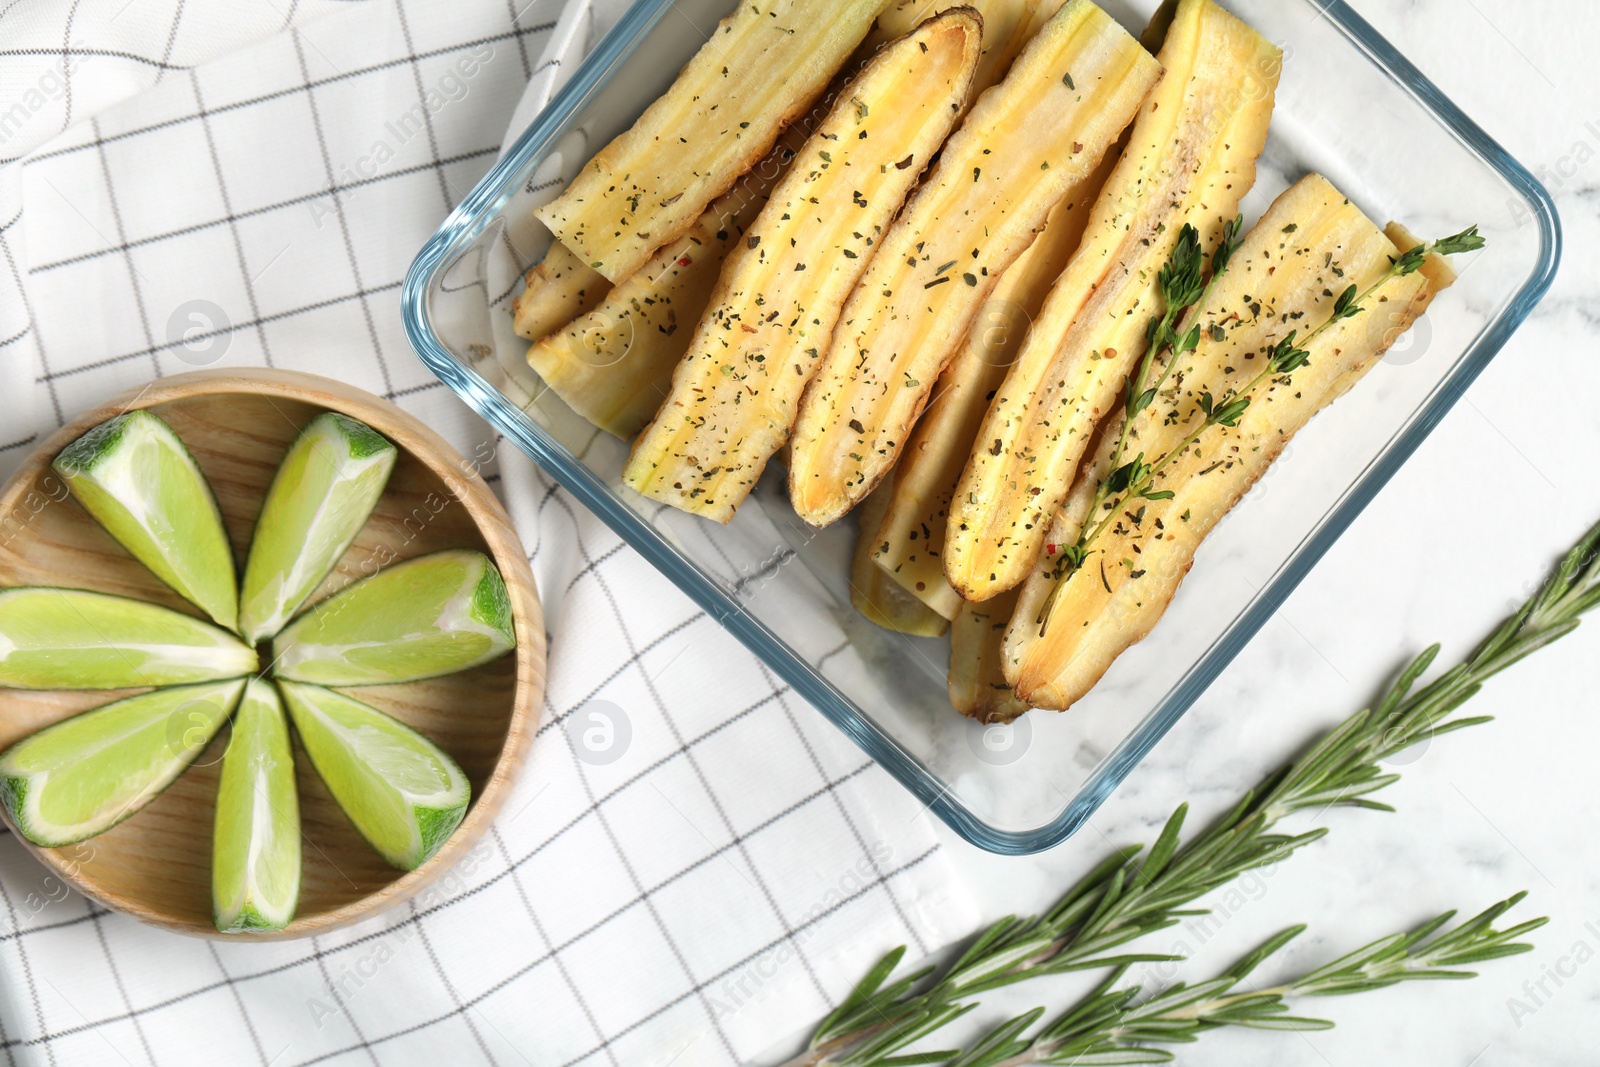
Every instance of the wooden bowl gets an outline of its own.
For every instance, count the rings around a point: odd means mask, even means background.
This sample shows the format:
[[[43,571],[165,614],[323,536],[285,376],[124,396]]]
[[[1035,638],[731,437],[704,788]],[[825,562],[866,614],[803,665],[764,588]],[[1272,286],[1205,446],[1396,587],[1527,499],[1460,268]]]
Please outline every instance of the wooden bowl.
[[[211,917],[210,881],[213,811],[226,729],[166,792],[116,828],[76,845],[47,849],[24,844],[63,880],[108,907],[178,933],[236,940],[292,939],[322,933],[368,918],[413,896],[463,859],[500,809],[526,756],[543,699],[545,639],[542,613],[526,555],[505,511],[470,463],[427,427],[391,403],[344,384],[304,373],[265,370],[197,372],[166,378],[82,414],[43,443],[0,493],[0,586],[48,584],[110,592],[201,614],[128,554],[70,496],[49,465],[59,451],[91,427],[132,408],[149,408],[167,421],[192,451],[215,492],[241,566],[261,502],[282,457],[301,427],[322,410],[341,411],[370,425],[394,442],[400,453],[390,481],[372,517],[316,597],[381,565],[446,548],[477,548],[495,560],[509,590],[518,642],[515,653],[470,671],[433,680],[347,690],[428,735],[459,762],[472,784],[473,801],[462,824],[434,857],[411,873],[393,869],[357,834],[298,747],[296,768],[303,828],[303,877],[297,917],[283,932],[218,935]],[[63,718],[137,691],[49,692],[0,689],[0,749]]]

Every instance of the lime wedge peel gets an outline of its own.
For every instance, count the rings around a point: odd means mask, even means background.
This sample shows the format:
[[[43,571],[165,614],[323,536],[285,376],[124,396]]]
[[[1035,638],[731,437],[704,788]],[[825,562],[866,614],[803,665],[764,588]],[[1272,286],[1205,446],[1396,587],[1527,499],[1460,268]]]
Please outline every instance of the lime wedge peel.
[[[68,845],[106,831],[153,800],[199,756],[238,701],[246,683],[241,679],[229,682],[166,688],[124,699],[78,715],[33,734],[0,754],[0,799],[16,827],[30,842],[47,848]]]
[[[239,630],[251,643],[270,638],[281,629],[332,570],[363,527],[386,486],[398,453],[388,440],[357,419],[327,411],[309,422],[287,451],[262,505],[245,570],[238,616]]]
[[[39,689],[106,689],[185,684],[239,677],[257,670],[257,654],[233,635],[199,619],[152,604],[101,593],[45,587],[19,587],[0,590],[0,687]]]
[[[485,554],[469,550],[446,550],[396,564],[318,603],[288,626],[274,641],[272,673],[281,678],[331,686],[385,684],[439,676],[475,667],[500,656],[515,646],[510,599],[500,574]]]
[[[287,720],[278,693],[271,683],[255,678],[248,681],[233,721],[231,738],[224,757],[216,802],[212,858],[212,892],[214,925],[222,933],[269,931],[285,929],[295,914],[301,881],[301,824]]]
[[[164,420],[149,412],[136,409],[94,427],[63,450],[52,466],[86,510],[122,545],[161,580],[204,611],[220,625],[232,630],[237,618],[237,585],[232,551],[213,491],[191,453]]]
[[[330,411],[313,419],[290,446],[262,505],[241,586],[236,587],[232,553],[214,494],[191,454],[162,419],[137,410],[103,423],[68,446],[53,464],[87,511],[152,572],[221,625],[147,602],[87,590],[34,587],[0,589],[0,689],[152,689],[55,723],[0,752],[0,802],[24,838],[46,848],[68,845],[105,832],[147,805],[193,764],[231,715],[235,718],[216,796],[212,840],[212,916],[220,933],[284,930],[295,917],[302,873],[301,828],[289,719],[309,760],[358,831],[391,866],[413,870],[437,853],[466,816],[472,786],[448,753],[402,722],[332,687],[406,682],[468,670],[503,655],[517,645],[510,596],[494,563],[479,550],[448,550],[396,564],[303,610],[359,533],[385,490],[398,455],[393,443],[359,421]],[[273,662],[260,662],[254,645],[271,637]]]
[[[463,819],[470,799],[470,786],[460,767],[433,742],[390,716],[347,695],[317,686],[281,681],[279,686],[303,745],[315,769],[356,829],[391,865],[404,870],[414,869],[433,856]]]

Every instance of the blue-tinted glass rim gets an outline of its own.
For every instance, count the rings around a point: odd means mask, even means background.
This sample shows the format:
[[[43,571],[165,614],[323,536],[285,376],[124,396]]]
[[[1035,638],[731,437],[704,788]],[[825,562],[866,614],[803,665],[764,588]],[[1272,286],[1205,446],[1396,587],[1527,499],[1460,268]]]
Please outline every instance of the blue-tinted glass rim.
[[[402,314],[407,337],[425,364],[470,405],[689,595],[967,842],[998,854],[1027,855],[1052,848],[1075,833],[1256,633],[1453,406],[1548,291],[1560,263],[1562,239],[1556,205],[1540,183],[1342,0],[1307,0],[1523,198],[1539,228],[1541,258],[1502,315],[1487,326],[1422,411],[1410,421],[1279,572],[1138,730],[1126,738],[1053,821],[1025,832],[991,826],[967,808],[920,761],[862,715],[853,704],[621,502],[564,447],[537,429],[485,379],[455,359],[433,333],[426,312],[426,296],[453,249],[476,238],[511,198],[532,158],[554,141],[672,5],[674,0],[636,0],[539,116],[451,214],[413,262],[402,288]]]

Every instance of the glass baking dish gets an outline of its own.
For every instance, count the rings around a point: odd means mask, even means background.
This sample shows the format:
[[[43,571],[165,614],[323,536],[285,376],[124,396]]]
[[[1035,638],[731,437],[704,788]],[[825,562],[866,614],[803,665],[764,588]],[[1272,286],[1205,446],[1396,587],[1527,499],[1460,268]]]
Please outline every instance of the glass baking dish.
[[[1287,53],[1277,109],[1255,189],[1242,207],[1250,223],[1289,182],[1319,170],[1380,223],[1396,218],[1421,235],[1440,236],[1477,223],[1488,247],[1465,261],[1460,281],[1351,394],[1312,421],[1254,490],[1210,536],[1161,625],[1120,659],[1092,694],[1066,714],[1032,713],[1010,727],[982,728],[952,712],[946,692],[947,643],[882,632],[852,610],[847,592],[854,520],[816,531],[792,514],[779,472],[773,469],[727,528],[648,501],[619,483],[627,445],[592,428],[538,381],[523,361],[527,343],[512,334],[509,307],[524,268],[541,257],[550,238],[529,214],[662,91],[728,8],[728,0],[638,0],[503,158],[452,213],[414,262],[403,289],[403,313],[410,342],[433,372],[598,515],[963,837],[991,852],[1024,854],[1050,848],[1074,832],[1190,706],[1452,406],[1544,294],[1559,263],[1560,225],[1547,191],[1341,0],[1222,0]],[[1158,0],[1110,0],[1106,9],[1138,33]]]

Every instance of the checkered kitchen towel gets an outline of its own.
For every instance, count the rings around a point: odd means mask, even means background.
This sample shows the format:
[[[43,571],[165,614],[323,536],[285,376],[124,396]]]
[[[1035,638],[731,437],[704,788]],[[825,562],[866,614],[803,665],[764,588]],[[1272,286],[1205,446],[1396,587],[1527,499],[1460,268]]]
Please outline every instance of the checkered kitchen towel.
[[[746,1063],[819,1017],[878,953],[900,942],[924,952],[966,932],[974,913],[937,854],[929,815],[613,535],[500,442],[414,359],[400,330],[399,285],[413,253],[495,158],[508,121],[535,111],[619,13],[619,0],[451,0],[323,0],[0,0],[0,475],[65,418],[105,396],[195,364],[269,365],[328,374],[394,399],[486,464],[528,546],[552,631],[548,704],[531,765],[490,835],[432,894],[356,930],[285,945],[222,944],[172,937],[106,912],[52,881],[12,837],[0,836],[0,1055],[11,1064],[629,1064]],[[577,759],[581,730],[612,731],[604,762]],[[420,101],[428,121],[404,123]]]

